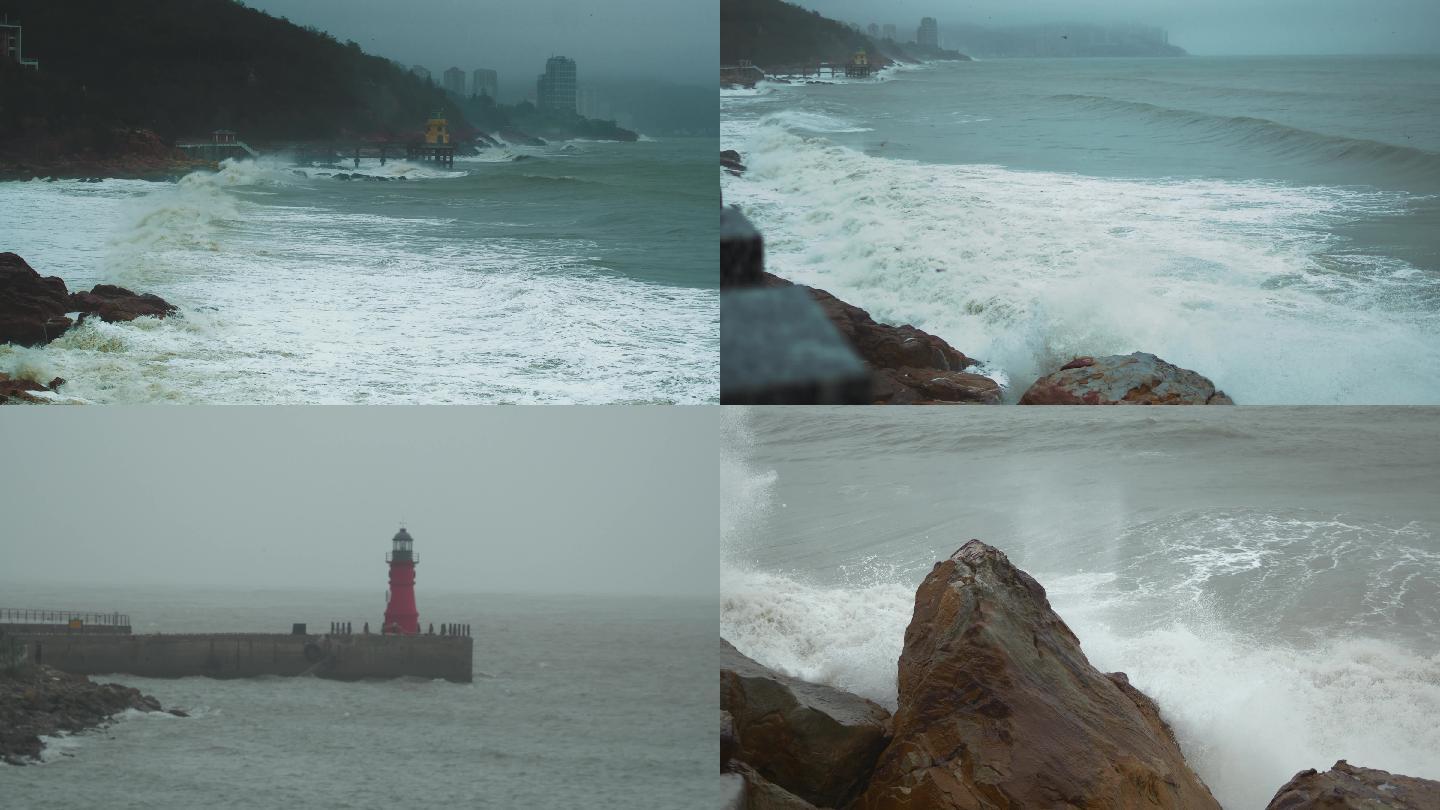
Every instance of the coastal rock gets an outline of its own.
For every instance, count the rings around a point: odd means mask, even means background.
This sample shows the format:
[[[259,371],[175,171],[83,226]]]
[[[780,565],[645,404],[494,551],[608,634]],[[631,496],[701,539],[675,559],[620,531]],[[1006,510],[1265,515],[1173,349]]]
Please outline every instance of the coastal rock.
[[[733,775],[738,776],[743,780],[742,806],[745,810],[817,810],[816,806],[767,780],[752,768],[742,763],[734,763],[732,772],[721,776]]]
[[[139,294],[125,288],[101,283],[88,292],[77,292],[70,295],[69,310],[82,312],[82,316],[93,314],[108,322],[125,322],[140,317],[150,317],[163,318],[177,311],[175,307],[154,294]]]
[[[64,280],[57,277],[42,277],[17,254],[0,252],[0,343],[13,343],[26,346],[42,345],[58,337],[74,324],[66,314],[71,310]]]
[[[824,290],[797,285],[808,291],[843,336],[872,370],[874,400],[880,404],[999,403],[1001,398],[1000,386],[990,378],[963,370],[977,363],[942,339],[910,325],[894,326],[878,323],[864,310],[841,300]],[[790,285],[787,280],[765,272],[764,283],[770,286]]]
[[[44,392],[55,392],[66,381],[62,378],[56,377],[46,385],[42,385],[36,381],[24,379],[16,379],[0,371],[0,404],[22,403],[37,404],[44,404],[50,402],[49,398],[35,395]]]
[[[541,146],[546,145],[546,141],[516,129],[510,128],[502,128],[496,133],[499,138],[512,145]]]
[[[875,761],[887,742],[886,723],[889,713],[877,704],[837,689],[809,683],[774,672],[747,658],[722,638],[720,673],[721,710],[734,718],[731,735],[736,752],[726,769],[737,770],[742,762],[767,782],[815,806],[842,807],[862,789]]]
[[[1281,788],[1267,806],[1267,810],[1416,810],[1440,808],[1440,782],[1392,774],[1385,771],[1354,766],[1340,759],[1328,772],[1320,773],[1313,769],[1302,771]]]
[[[52,736],[58,732],[75,732],[102,726],[113,716],[128,709],[150,712],[163,710],[158,701],[134,688],[113,684],[97,684],[82,676],[65,673],[46,666],[22,664],[9,670],[0,670],[0,761],[14,765],[23,765],[38,758],[43,748],[41,736]]]
[[[1193,371],[1175,366],[1151,354],[1136,352],[1131,354],[1100,357],[1077,357],[1054,372],[1037,380],[1024,394],[1019,403],[1023,405],[1103,405],[1126,404],[1153,405],[1234,405],[1233,401],[1205,377]]]
[[[855,808],[867,810],[1052,807],[1218,809],[1219,805],[1188,764],[1154,703],[1128,684],[1122,673],[1106,675],[1090,665],[1072,631],[1050,607],[1043,587],[992,547],[973,539],[933,569],[919,588],[899,663],[898,709],[892,720],[893,736]]]
[[[742,163],[740,154],[735,150],[722,150],[720,153],[720,166],[734,176],[739,176],[746,170],[746,166]]]

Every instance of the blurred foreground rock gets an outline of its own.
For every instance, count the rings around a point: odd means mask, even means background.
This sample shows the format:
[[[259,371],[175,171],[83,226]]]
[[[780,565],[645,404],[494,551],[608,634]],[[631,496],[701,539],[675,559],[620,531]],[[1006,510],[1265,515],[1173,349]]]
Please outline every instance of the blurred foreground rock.
[[[97,684],[82,676],[65,673],[46,666],[20,664],[9,669],[0,669],[0,761],[14,765],[23,765],[38,759],[44,746],[41,737],[54,735],[60,732],[76,732],[102,726],[115,715],[129,709],[149,712],[164,711],[158,701],[134,688],[113,684]],[[177,715],[184,716],[184,712],[172,711]]]

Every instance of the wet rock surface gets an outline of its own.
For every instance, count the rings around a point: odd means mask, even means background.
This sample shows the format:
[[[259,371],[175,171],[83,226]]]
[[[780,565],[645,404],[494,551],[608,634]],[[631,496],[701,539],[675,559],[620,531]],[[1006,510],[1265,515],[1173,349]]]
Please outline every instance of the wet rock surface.
[[[27,346],[42,345],[60,336],[74,324],[66,313],[70,311],[68,291],[63,280],[54,276],[42,276],[32,268],[16,253],[0,253],[0,343],[11,343]]]
[[[12,378],[10,375],[0,372],[0,405],[15,403],[42,404],[50,402],[50,398],[46,395],[57,391],[60,386],[64,384],[65,379],[57,377],[52,379],[48,384],[44,385],[32,380]]]
[[[68,674],[45,666],[21,665],[10,671],[0,670],[0,761],[14,765],[24,765],[39,758],[43,747],[42,736],[52,736],[60,732],[76,732],[104,726],[113,716],[128,709],[150,712],[163,710],[158,701],[134,688],[113,684],[98,684],[83,676]],[[172,711],[180,717],[184,712]]]
[[[720,153],[720,166],[726,171],[735,176],[739,176],[746,171],[746,166],[743,164],[741,156],[736,150],[722,150]]]
[[[1220,806],[1188,765],[1156,706],[1118,673],[1107,675],[1090,666],[1074,634],[1050,606],[1043,587],[994,548],[972,540],[948,559],[937,564],[918,590],[899,665],[898,709],[892,720],[892,737],[856,807],[865,810],[1050,807],[1167,808],[1198,810]]]
[[[826,291],[795,284],[809,292],[841,334],[873,372],[872,389],[876,404],[952,404],[956,403],[999,404],[1002,390],[993,379],[964,370],[977,363],[942,339],[910,325],[892,326],[876,322],[867,311],[842,301]],[[767,272],[763,282],[768,286],[787,286],[793,283]]]
[[[0,253],[0,344],[9,343],[26,346],[42,346],[61,336],[77,323],[70,314],[79,313],[78,320],[95,316],[107,322],[125,322],[141,317],[164,318],[176,312],[175,306],[156,295],[135,292],[115,285],[99,284],[89,291],[69,292],[63,280],[54,276],[42,276],[16,253]]]
[[[889,713],[877,704],[841,690],[809,683],[777,673],[751,660],[721,640],[720,686],[722,719],[722,770],[746,776],[747,807],[803,808],[808,806],[843,807],[862,789],[879,754],[887,742],[886,724]]]
[[[1037,380],[1022,396],[1020,405],[1103,405],[1126,404],[1151,405],[1234,405],[1233,401],[1215,386],[1211,380],[1196,372],[1173,365],[1151,354],[1136,352],[1131,354],[1099,357],[1076,357],[1056,371]]]
[[[1300,772],[1281,788],[1267,806],[1267,810],[1423,810],[1440,809],[1440,782],[1392,774],[1382,770],[1353,766],[1341,759],[1328,771],[1322,773],[1312,769]]]
[[[107,322],[127,322],[145,316],[163,318],[175,312],[177,308],[155,294],[140,294],[116,285],[100,284],[88,292],[76,292],[69,296],[71,311],[81,311],[83,320],[85,315],[95,315]]]

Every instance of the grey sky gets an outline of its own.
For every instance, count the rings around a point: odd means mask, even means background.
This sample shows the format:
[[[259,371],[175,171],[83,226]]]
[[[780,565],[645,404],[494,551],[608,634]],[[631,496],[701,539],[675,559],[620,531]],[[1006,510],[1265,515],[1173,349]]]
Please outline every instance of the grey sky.
[[[666,594],[712,595],[718,591],[718,416],[716,409],[669,407],[257,407],[117,408],[11,408],[0,419],[0,516],[0,582],[208,585],[212,586],[385,588],[385,554],[402,515],[416,541],[418,587],[450,591]]]
[[[946,23],[1001,25],[1039,22],[1136,22],[1168,28],[1173,42],[1196,54],[1327,54],[1350,53],[1440,53],[1440,0],[1020,0],[799,0],[800,4],[834,18],[862,23],[892,23],[910,36],[922,16],[935,16],[944,28]]]
[[[551,54],[575,58],[581,83],[590,79],[641,78],[711,84],[718,59],[718,0],[621,0],[605,3],[576,0],[404,0],[247,0],[247,5],[300,24],[316,26],[343,40],[354,40],[368,52],[429,68],[438,82],[442,70],[455,65],[466,71],[482,67],[499,70],[502,97],[530,88]]]

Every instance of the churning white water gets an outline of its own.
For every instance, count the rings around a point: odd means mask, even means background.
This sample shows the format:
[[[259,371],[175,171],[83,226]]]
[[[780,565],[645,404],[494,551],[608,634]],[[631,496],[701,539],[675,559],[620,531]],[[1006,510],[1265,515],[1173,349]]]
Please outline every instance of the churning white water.
[[[21,254],[41,275],[59,275],[73,291],[105,281],[160,295],[180,307],[180,317],[115,324],[90,321],[43,348],[0,347],[0,371],[67,380],[63,394],[90,402],[591,403],[618,402],[703,403],[717,399],[718,311],[713,253],[699,237],[713,229],[714,194],[702,194],[687,174],[701,171],[698,154],[712,155],[713,140],[682,139],[634,144],[559,144],[459,160],[453,170],[400,161],[362,160],[358,174],[382,180],[336,180],[350,165],[297,169],[277,160],[226,162],[219,173],[198,172],[173,183],[115,180],[0,183],[0,249]],[[669,228],[654,227],[658,210],[669,211]]]
[[[1440,145],[1435,132],[1434,60],[1420,64],[1334,60],[1292,65],[1228,60],[1012,60],[928,67],[869,84],[774,86],[722,97],[722,147],[739,150],[749,170],[741,177],[722,176],[725,201],[742,207],[766,237],[768,270],[830,291],[886,322],[916,324],[976,358],[1016,398],[1033,380],[1074,356],[1149,352],[1207,375],[1241,404],[1434,404],[1440,401],[1440,267],[1435,263],[1440,199]],[[1313,87],[1296,82],[1296,75],[1324,75]]]
[[[1162,409],[967,410],[962,420],[948,409],[828,409],[822,413],[762,408],[727,414],[722,462],[722,635],[758,661],[799,677],[848,689],[894,708],[897,664],[917,585],[933,564],[974,536],[995,545],[1039,579],[1097,668],[1124,671],[1160,704],[1191,763],[1227,808],[1259,808],[1294,772],[1348,758],[1353,764],[1440,779],[1440,512],[1432,495],[1440,464],[1435,410],[1279,409]]]

